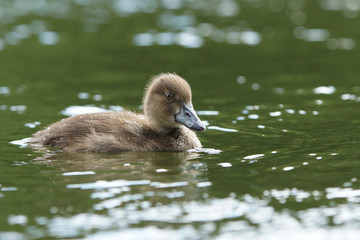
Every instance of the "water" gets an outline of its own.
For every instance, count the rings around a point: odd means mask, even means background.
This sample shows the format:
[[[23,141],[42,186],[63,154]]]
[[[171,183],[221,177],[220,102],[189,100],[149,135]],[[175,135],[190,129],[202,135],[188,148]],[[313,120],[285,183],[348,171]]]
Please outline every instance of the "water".
[[[360,102],[358,28],[359,3],[355,1],[306,0],[222,1],[149,0],[145,1],[76,1],[4,1],[0,2],[0,117],[1,121],[0,202],[0,239],[144,239],[220,239],[357,239],[360,232],[360,166],[358,106]],[[208,123],[208,131],[198,134],[206,150],[172,153],[72,154],[22,147],[9,142],[26,138],[36,131],[64,117],[83,111],[130,110],[139,111],[144,87],[149,77],[161,72],[176,72],[190,82],[193,90],[193,103],[201,119]]]

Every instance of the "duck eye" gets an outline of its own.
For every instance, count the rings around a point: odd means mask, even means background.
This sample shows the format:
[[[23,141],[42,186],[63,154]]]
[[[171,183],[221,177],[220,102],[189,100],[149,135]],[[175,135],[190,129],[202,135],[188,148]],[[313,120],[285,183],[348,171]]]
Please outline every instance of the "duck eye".
[[[166,98],[169,100],[173,100],[173,95],[169,93],[165,93]]]

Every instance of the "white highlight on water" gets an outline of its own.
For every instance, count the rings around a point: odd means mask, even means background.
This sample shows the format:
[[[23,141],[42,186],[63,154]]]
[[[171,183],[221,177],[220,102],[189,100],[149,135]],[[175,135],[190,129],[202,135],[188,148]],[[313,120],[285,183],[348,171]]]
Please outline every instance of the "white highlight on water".
[[[209,126],[208,129],[221,131],[226,132],[237,132],[239,131],[235,129],[225,128],[220,127],[216,126]]]
[[[62,176],[74,176],[89,175],[93,175],[96,173],[93,171],[78,171],[76,172],[67,172],[62,174]]]
[[[224,162],[216,164],[220,166],[223,167],[232,167],[232,164],[228,162]]]
[[[321,86],[319,87],[318,87],[313,90],[315,94],[325,94],[329,95],[335,93],[336,89],[334,86]]]

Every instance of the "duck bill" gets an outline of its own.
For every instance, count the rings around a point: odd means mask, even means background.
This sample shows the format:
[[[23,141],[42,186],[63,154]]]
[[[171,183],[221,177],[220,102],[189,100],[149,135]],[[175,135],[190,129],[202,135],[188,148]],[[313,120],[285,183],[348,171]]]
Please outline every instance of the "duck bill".
[[[206,127],[204,123],[202,123],[191,105],[189,106],[182,102],[181,106],[181,110],[175,117],[176,122],[177,122],[187,127],[192,130],[198,131],[202,131],[201,132],[206,130]]]

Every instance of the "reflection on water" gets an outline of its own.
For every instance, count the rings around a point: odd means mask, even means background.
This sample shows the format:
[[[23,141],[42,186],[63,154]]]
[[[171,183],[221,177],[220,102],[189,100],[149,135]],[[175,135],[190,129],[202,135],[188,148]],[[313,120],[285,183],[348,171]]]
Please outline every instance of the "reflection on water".
[[[53,217],[35,216],[35,224],[29,224],[29,219],[23,215],[12,215],[8,217],[8,224],[26,227],[29,236],[36,238],[49,235],[58,238],[69,238],[87,235],[87,239],[117,239],[121,238],[142,239],[145,233],[160,239],[176,234],[178,239],[194,239],[214,237],[218,239],[238,239],[239,235],[253,239],[262,239],[266,236],[270,239],[277,239],[285,234],[287,236],[295,231],[297,237],[287,239],[300,239],[307,238],[326,239],[334,234],[336,238],[343,235],[345,230],[349,234],[347,239],[356,239],[358,232],[360,216],[358,203],[360,198],[359,191],[350,188],[344,189],[328,188],[325,193],[316,191],[310,192],[294,188],[280,190],[276,189],[266,190],[261,198],[255,197],[248,194],[238,197],[234,194],[224,198],[209,198],[207,193],[201,190],[201,187],[184,182],[175,182],[162,186],[157,183],[153,184],[147,180],[116,180],[112,181],[99,181],[94,183],[68,184],[67,188],[73,191],[87,191],[93,201],[92,210],[86,213],[72,213],[73,208],[67,205],[68,216],[61,214],[62,209],[52,208]],[[353,204],[340,204],[335,207],[310,208],[296,212],[284,210],[279,212],[269,204],[275,200],[282,204],[288,201],[305,202],[310,199],[318,202],[325,194],[327,199],[342,198],[352,199]],[[320,227],[330,225],[341,226],[326,230]],[[188,195],[198,191],[198,196],[192,200]],[[222,228],[217,228],[222,221]],[[24,239],[21,235],[16,239]],[[145,223],[147,227],[140,227]],[[205,187],[211,186],[205,183]],[[46,226],[45,230],[42,226]]]
[[[117,239],[121,238],[142,239],[145,233],[158,239],[168,238],[175,234],[175,239],[201,239],[205,238],[224,239],[236,239],[240,236],[253,239],[282,239],[284,235],[289,236],[296,231],[296,237],[288,239],[301,239],[306,238],[327,239],[331,236],[343,236],[344,231],[348,232],[348,239],[356,239],[359,233],[360,211],[359,207],[360,195],[358,188],[358,177],[347,178],[340,187],[328,187],[323,190],[311,190],[296,188],[265,188],[257,195],[244,192],[232,193],[220,198],[211,194],[219,185],[211,180],[219,168],[226,169],[233,168],[240,172],[235,177],[242,177],[245,165],[240,168],[237,161],[232,160],[224,162],[221,154],[214,158],[205,160],[202,152],[156,153],[125,153],[112,155],[104,154],[73,154],[57,152],[48,152],[30,162],[34,166],[49,166],[42,171],[56,170],[48,179],[55,183],[59,192],[66,191],[66,198],[61,194],[61,205],[46,205],[47,199],[36,199],[37,204],[49,207],[50,214],[37,214],[31,217],[24,214],[12,214],[7,217],[7,224],[20,228],[27,235],[14,232],[0,233],[0,237],[15,239],[34,239],[49,236],[57,238],[77,238],[83,236],[87,239]],[[315,161],[330,161],[330,156],[337,157],[337,152],[328,155],[317,153],[310,153],[302,158],[308,160],[300,165],[290,166],[285,162],[274,167],[270,170],[285,173],[302,169],[310,164],[316,166]],[[241,164],[265,166],[273,157],[281,159],[286,152],[281,150],[242,156]],[[2,186],[0,194],[7,194],[1,198],[7,198],[9,193],[21,191],[13,186]],[[295,203],[295,208],[286,208]],[[307,204],[315,207],[301,207]],[[323,201],[330,201],[329,206]],[[221,176],[226,179],[232,176]],[[327,229],[330,225],[335,227]],[[263,172],[265,179],[267,174]]]
[[[177,44],[187,48],[198,48],[203,46],[204,42],[204,36],[198,35],[199,31],[201,35],[201,30],[196,29],[192,28],[189,28],[184,31],[176,34],[170,32],[166,32],[158,33],[153,31],[146,33],[142,33],[134,35],[133,41],[136,46],[151,46],[155,44],[161,45],[170,45]],[[226,42],[230,44],[244,44],[252,46],[256,46],[261,42],[261,38],[260,34],[254,31],[235,31],[231,30],[227,32],[211,28],[211,32],[205,34],[210,35],[210,39],[215,41],[220,42],[226,39]]]
[[[339,49],[347,50],[351,50],[355,48],[356,44],[354,39],[346,38],[330,38],[330,34],[328,30],[326,29],[305,29],[305,27],[301,26],[294,28],[294,36],[298,39],[302,39],[309,42],[325,42],[327,43],[327,47],[332,50]]]
[[[288,239],[299,239],[308,238],[327,239],[331,236],[343,236],[344,231],[348,232],[348,239],[356,239],[359,233],[359,210],[360,194],[358,188],[358,178],[353,177],[343,182],[343,187],[328,187],[323,190],[310,190],[295,188],[265,188],[257,195],[246,193],[231,193],[227,196],[220,198],[211,195],[211,191],[217,188],[218,183],[212,181],[212,175],[218,171],[216,168],[235,168],[239,171],[247,167],[244,165],[239,169],[237,161],[231,160],[224,163],[224,158],[214,158],[218,167],[214,168],[210,158],[206,162],[202,152],[156,153],[91,154],[74,154],[48,151],[43,155],[31,161],[34,166],[47,166],[57,171],[50,179],[59,187],[58,191],[66,191],[68,197],[61,200],[61,205],[51,206],[48,210],[51,214],[31,216],[20,214],[10,214],[6,222],[11,226],[17,226],[25,231],[26,235],[13,232],[0,233],[1,237],[11,237],[15,239],[38,238],[49,236],[57,238],[75,238],[83,236],[87,239],[117,239],[121,238],[142,239],[145,234],[161,239],[176,235],[175,239],[201,239],[205,238],[224,239],[236,239],[240,236],[253,239],[277,239],[284,235],[289,236],[296,231],[296,237]],[[302,169],[310,164],[315,166],[314,160],[329,161],[330,157],[336,157],[339,153],[332,153],[328,155],[317,153],[309,153],[302,164],[291,166],[287,163],[278,164],[270,170],[285,173]],[[243,155],[241,164],[264,165],[277,155],[279,159],[287,152],[279,151]],[[6,194],[20,191],[15,187],[3,186],[0,193]],[[262,109],[255,106],[247,106],[246,111],[259,111]],[[302,204],[317,204],[321,207],[302,208]],[[47,199],[38,199],[37,204],[46,205]],[[288,204],[295,204],[302,209],[287,208]],[[85,210],[78,212],[80,205],[85,205]],[[324,201],[330,201],[329,205],[323,205]],[[78,202],[80,196],[86,200]],[[234,177],[241,177],[242,173]],[[330,225],[335,226],[327,230]],[[335,201],[341,201],[338,205]],[[340,203],[346,200],[346,204]]]
[[[64,210],[57,208],[52,208],[53,217],[37,216],[35,220],[37,224],[33,225],[29,228],[29,236],[38,237],[49,235],[56,237],[75,237],[93,232],[95,230],[110,230],[116,227],[124,228],[144,222],[152,221],[161,222],[174,222],[173,218],[179,218],[183,215],[190,219],[185,222],[192,222],[191,217],[185,212],[191,212],[195,206],[188,205],[184,210],[182,205],[172,205],[171,201],[176,200],[195,201],[191,204],[196,204],[196,199],[207,198],[204,189],[212,185],[207,178],[207,168],[206,163],[196,160],[201,158],[201,153],[188,152],[168,153],[126,153],[113,155],[53,153],[49,152],[44,155],[33,160],[32,164],[46,165],[59,169],[62,174],[56,177],[57,183],[64,182],[67,190],[75,193],[81,191],[86,191],[86,195],[93,200],[92,210],[88,213],[73,214],[69,217],[57,215]],[[16,215],[7,220],[10,225],[16,225],[27,226],[27,222],[19,221],[26,216]],[[72,211],[76,198],[69,197],[67,200],[63,199],[64,208]],[[48,226],[46,231],[40,226]],[[179,219],[179,223],[184,222],[185,220]],[[170,205],[166,204],[170,200]]]
[[[14,25],[12,29],[8,30],[0,41],[0,51],[8,45],[17,45],[23,40],[35,35],[40,43],[46,45],[53,45],[61,42],[61,37],[54,29],[50,29],[45,21],[40,19],[44,17],[52,17],[58,19],[73,19],[82,23],[82,30],[86,32],[98,32],[101,26],[110,22],[114,17],[121,18],[135,17],[137,13],[150,14],[156,14],[156,18],[151,27],[133,35],[132,41],[137,46],[150,46],[154,45],[165,46],[177,44],[187,48],[200,48],[208,41],[221,42],[229,44],[244,44],[250,46],[257,46],[266,38],[273,35],[275,26],[265,26],[255,31],[251,25],[252,20],[243,20],[239,22],[236,18],[242,15],[242,9],[265,9],[275,14],[281,14],[285,13],[294,26],[294,34],[297,39],[303,39],[310,42],[326,42],[329,49],[343,49],[350,50],[354,48],[356,44],[354,39],[344,36],[337,38],[332,37],[331,30],[323,28],[315,29],[306,28],[307,16],[305,9],[308,3],[304,0],[294,1],[273,0],[263,1],[246,1],[224,0],[218,1],[158,0],[134,1],[130,0],[85,1],[34,1],[35,4],[30,4],[26,0],[21,1],[1,1],[0,9],[3,9],[0,18],[3,22],[10,25],[21,17],[34,14],[40,18],[27,24]],[[342,11],[346,18],[355,18],[360,11],[359,3],[355,1],[325,0],[319,0],[319,5],[322,10],[329,11]],[[215,23],[202,21],[203,16],[218,17],[230,19],[232,24],[219,26]],[[187,10],[181,12],[182,8]]]
[[[130,166],[140,167],[144,170],[147,169],[151,172],[154,167],[163,165],[165,166],[178,167],[173,164],[181,164],[201,157],[201,153],[187,152],[157,152],[149,153],[127,152],[119,154],[77,154],[52,152],[47,150],[43,156],[34,159],[33,164],[49,164],[60,167],[65,171],[72,171],[72,169],[67,169],[67,167],[83,171],[89,169],[97,170],[103,168],[105,169],[109,167],[112,169],[116,168],[119,169],[124,169]],[[142,165],[138,165],[139,161]],[[41,148],[39,151],[42,152]]]

